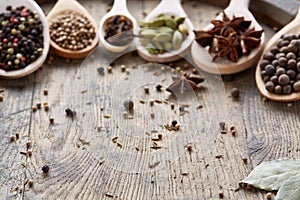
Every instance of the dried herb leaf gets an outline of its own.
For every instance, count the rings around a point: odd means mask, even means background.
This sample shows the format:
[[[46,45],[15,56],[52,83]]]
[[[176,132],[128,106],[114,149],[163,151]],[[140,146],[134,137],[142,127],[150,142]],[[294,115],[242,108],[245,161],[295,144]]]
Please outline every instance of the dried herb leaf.
[[[254,168],[254,170],[244,179],[240,182],[249,184],[257,188],[267,190],[267,191],[278,190],[283,184],[286,181],[290,178],[294,176],[299,176],[300,172],[300,159],[288,159],[284,158],[286,159],[279,159],[274,161],[266,162],[263,163]],[[289,190],[294,190],[299,189],[299,186],[300,182],[298,182],[298,187],[296,188],[289,188]]]
[[[298,175],[293,176],[288,179],[288,180],[283,183],[278,192],[276,196],[275,200],[299,200],[300,198],[300,173],[298,173]]]

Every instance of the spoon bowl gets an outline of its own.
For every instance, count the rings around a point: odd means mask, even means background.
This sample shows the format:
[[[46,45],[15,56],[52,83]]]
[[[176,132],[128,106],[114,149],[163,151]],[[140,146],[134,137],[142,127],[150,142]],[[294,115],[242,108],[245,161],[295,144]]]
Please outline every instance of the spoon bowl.
[[[212,56],[208,54],[208,49],[201,47],[195,40],[192,46],[192,56],[195,63],[199,68],[207,72],[214,74],[232,74],[240,72],[245,70],[256,64],[256,63],[260,56],[262,52],[265,42],[265,35],[266,34],[262,33],[260,45],[257,48],[253,49],[249,55],[240,57],[236,63],[229,61],[225,58],[219,59],[215,62],[213,62]],[[223,10],[227,16],[231,18],[234,16],[239,17],[243,16],[246,20],[250,20],[251,22],[250,28],[254,28],[256,30],[261,30],[263,29],[256,20],[250,11],[248,10],[249,0],[231,0],[229,6]],[[223,14],[224,13],[220,13],[215,19],[222,20]],[[214,25],[210,24],[203,30],[210,30]]]
[[[133,31],[137,26],[137,22],[133,15],[128,11],[127,7],[126,0],[115,0],[111,10],[102,17],[99,24],[99,35],[101,44],[103,45],[106,50],[113,52],[120,52],[124,51],[130,46],[131,42],[128,43],[128,44],[121,46],[117,46],[110,43],[105,39],[105,24],[108,19],[114,16],[120,15],[123,16],[127,17],[132,23],[133,27]]]
[[[0,69],[0,77],[12,79],[17,78],[19,78],[30,74],[39,68],[44,62],[47,56],[49,49],[49,42],[50,38],[48,28],[48,23],[46,19],[46,17],[43,11],[35,1],[31,0],[11,0],[7,3],[1,3],[0,6],[0,11],[2,12],[6,10],[6,6],[10,5],[13,6],[25,6],[25,7],[30,9],[33,11],[37,11],[38,13],[43,26],[43,35],[44,41],[43,46],[43,52],[41,56],[35,61],[31,63],[24,68],[16,70],[11,71],[7,71]]]
[[[287,34],[298,34],[300,31],[300,8],[299,6],[298,13],[295,18],[272,37],[266,45],[266,46],[257,66],[255,75],[256,83],[258,89],[263,96],[270,100],[282,102],[290,102],[300,100],[300,92],[296,93],[295,92],[290,94],[277,94],[271,93],[266,90],[264,81],[263,80],[262,81],[260,64],[263,59],[263,55],[268,52],[269,52],[272,47],[276,44],[282,35]]]
[[[137,50],[140,56],[144,59],[151,62],[160,62],[162,63],[167,62],[171,62],[179,59],[188,53],[190,49],[190,47],[193,42],[195,35],[193,31],[194,27],[191,21],[187,16],[187,15],[181,5],[180,0],[162,0],[147,16],[144,20],[144,21],[148,22],[155,18],[158,15],[162,13],[169,16],[181,17],[185,17],[185,19],[184,23],[187,25],[188,29],[188,35],[183,42],[178,50],[174,50],[166,52],[162,54],[150,54],[142,44],[140,43],[138,37],[136,40],[136,44]]]
[[[93,26],[95,29],[95,36],[93,40],[90,45],[81,50],[72,50],[66,49],[61,47],[50,38],[50,44],[54,52],[58,55],[62,57],[74,59],[78,59],[86,57],[98,44],[99,40],[98,32],[97,28],[97,24],[94,19],[84,7],[79,3],[75,0],[59,0],[54,6],[48,14],[47,19],[50,25],[51,22],[56,16],[65,11],[73,11],[77,13],[81,14],[86,17]]]

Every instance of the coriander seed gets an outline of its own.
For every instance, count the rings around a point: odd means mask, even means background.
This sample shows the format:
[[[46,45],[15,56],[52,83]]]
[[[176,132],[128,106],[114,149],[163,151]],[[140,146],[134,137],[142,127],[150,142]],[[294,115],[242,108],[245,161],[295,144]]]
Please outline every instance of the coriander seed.
[[[29,187],[32,187],[33,185],[33,180],[29,179],[31,180],[27,180],[29,181],[27,182]]]
[[[9,138],[10,142],[14,142],[16,138],[15,135],[11,135]]]
[[[45,96],[48,95],[48,89],[44,89],[43,92],[43,93]]]
[[[149,94],[149,87],[145,86],[144,88],[144,92],[147,94]]]

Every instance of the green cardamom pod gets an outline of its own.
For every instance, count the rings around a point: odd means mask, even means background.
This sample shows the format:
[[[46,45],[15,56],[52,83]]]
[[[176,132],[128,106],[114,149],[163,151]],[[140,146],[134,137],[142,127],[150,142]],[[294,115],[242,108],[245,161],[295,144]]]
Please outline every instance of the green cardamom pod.
[[[152,21],[148,23],[148,27],[160,27],[164,25],[165,25],[165,19],[161,17],[160,18],[156,18]]]
[[[143,38],[153,38],[155,35],[156,37],[157,31],[153,29],[145,28],[146,29],[142,29],[139,34],[139,36],[141,36]]]
[[[177,24],[177,26],[178,26],[184,22],[185,21],[185,17],[179,17],[175,19],[175,20]]]
[[[156,29],[158,31],[156,32],[163,33],[168,33],[173,34],[174,30],[168,27],[164,26],[162,27],[160,27]]]
[[[175,20],[171,18],[165,18],[165,22],[166,26],[167,26],[172,29],[175,30],[176,30],[177,26],[177,24]]]
[[[153,41],[153,43],[156,48],[159,52],[159,53],[163,53],[164,52],[164,48],[162,44],[159,42]]]
[[[172,50],[173,47],[171,42],[165,42],[163,43],[164,49],[164,50],[168,51]]]
[[[152,43],[149,42],[146,46],[147,51],[151,54],[158,54],[159,52]]]
[[[172,41],[173,49],[177,50],[178,49],[179,49],[181,45],[183,40],[183,36],[179,31],[175,31],[173,35]]]
[[[165,42],[173,40],[172,39],[172,35],[168,33],[158,33],[153,39],[153,41],[161,42]]]

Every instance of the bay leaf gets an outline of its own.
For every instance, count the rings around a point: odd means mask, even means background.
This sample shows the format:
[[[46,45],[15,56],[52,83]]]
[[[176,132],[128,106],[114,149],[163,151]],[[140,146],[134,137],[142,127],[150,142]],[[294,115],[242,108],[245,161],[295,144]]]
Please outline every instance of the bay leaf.
[[[275,200],[299,200],[300,198],[300,173],[297,173],[299,174],[291,177],[286,181],[282,184],[276,196]]]
[[[279,190],[279,189],[283,183],[289,179],[289,178],[300,174],[300,159],[281,158],[281,159],[276,160],[268,162],[264,162],[254,168],[254,170],[244,179],[240,182],[249,184],[257,188],[267,190],[265,191]],[[295,187],[294,190],[296,189]]]

